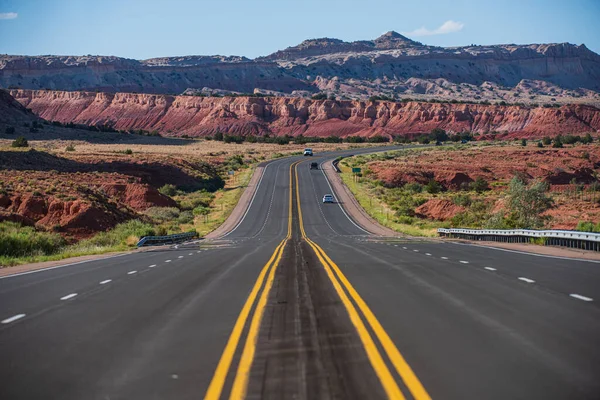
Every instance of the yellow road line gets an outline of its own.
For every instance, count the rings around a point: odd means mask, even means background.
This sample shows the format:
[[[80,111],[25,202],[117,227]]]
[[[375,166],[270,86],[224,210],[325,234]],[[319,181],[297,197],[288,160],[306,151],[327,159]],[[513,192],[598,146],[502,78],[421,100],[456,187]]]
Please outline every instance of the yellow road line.
[[[264,289],[262,293],[253,316],[243,351],[240,360],[230,395],[230,400],[244,399],[246,395],[249,379],[251,366],[254,360],[256,345],[264,311],[268,298],[269,293],[273,283],[276,270],[283,253],[283,246],[280,250],[273,267],[270,272]]]
[[[287,235],[277,247],[269,260],[262,269],[248,298],[242,309],[234,326],[205,396],[206,400],[219,400],[235,353],[252,307],[269,269],[270,269],[265,286],[260,298],[253,316],[244,348],[240,361],[230,396],[231,400],[244,398],[246,393],[250,369],[253,361],[257,337],[269,292],[271,288],[277,266],[281,259],[285,245],[291,236],[292,228],[292,181],[291,172],[295,163],[290,166],[290,187],[288,224]]]
[[[295,172],[296,184],[296,198],[299,215],[299,223],[302,236],[313,249],[326,271],[333,285],[345,306],[364,346],[370,361],[384,388],[389,398],[398,399],[404,398],[398,386],[382,358],[365,326],[359,316],[354,306],[342,288],[344,286],[363,314],[388,356],[391,362],[416,400],[429,400],[430,397],[387,333],[381,325],[373,313],[339,268],[331,259],[320,246],[307,237],[304,228],[298,186],[298,176],[297,168]]]
[[[266,274],[273,263],[279,250],[283,247],[287,239],[284,239],[277,247],[270,259],[261,271],[249,296],[240,313],[228,340],[205,396],[205,400],[217,400],[220,398],[223,388],[231,363],[239,342],[242,332],[247,320],[252,307],[264,280]]]

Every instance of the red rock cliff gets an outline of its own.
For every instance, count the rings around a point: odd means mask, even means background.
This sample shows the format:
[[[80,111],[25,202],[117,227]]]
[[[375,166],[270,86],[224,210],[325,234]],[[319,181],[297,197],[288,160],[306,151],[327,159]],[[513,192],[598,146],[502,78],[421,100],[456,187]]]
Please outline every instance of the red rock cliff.
[[[298,98],[208,97],[176,96],[149,94],[75,92],[57,91],[12,90],[11,94],[23,105],[46,120],[96,125],[110,125],[117,129],[133,129],[156,130],[166,135],[179,136],[183,135],[198,136],[210,134],[217,131],[241,134],[303,134],[307,136],[397,134],[413,134],[428,132],[437,127],[453,132],[468,131],[482,133],[494,131],[511,133],[515,136],[532,137],[569,133],[595,132],[600,130],[600,110],[592,106],[578,105],[569,105],[558,108],[535,108],[472,104],[439,104],[410,102],[406,103],[312,100]]]

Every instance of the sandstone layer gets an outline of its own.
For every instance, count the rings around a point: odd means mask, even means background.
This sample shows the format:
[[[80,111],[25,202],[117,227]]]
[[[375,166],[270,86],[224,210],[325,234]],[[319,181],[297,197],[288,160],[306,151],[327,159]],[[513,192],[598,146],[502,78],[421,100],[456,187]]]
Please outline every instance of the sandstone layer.
[[[142,129],[150,131],[155,130],[167,136],[202,136],[220,132],[245,135],[256,134],[322,136],[377,135],[413,135],[430,132],[433,128],[442,128],[450,132],[503,133],[521,137],[537,137],[568,133],[597,132],[600,128],[600,109],[584,105],[565,105],[559,108],[464,104],[405,102],[400,103],[383,101],[371,102],[356,101],[312,100],[297,98],[267,97],[204,97],[122,93],[102,93],[35,90],[10,90],[15,99],[40,117],[50,121],[71,122],[89,125],[107,125],[119,130]]]

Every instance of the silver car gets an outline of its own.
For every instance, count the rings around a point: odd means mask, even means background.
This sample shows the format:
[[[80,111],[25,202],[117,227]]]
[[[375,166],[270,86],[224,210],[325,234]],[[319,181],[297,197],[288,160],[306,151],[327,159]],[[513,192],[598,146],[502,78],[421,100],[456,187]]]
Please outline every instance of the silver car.
[[[327,194],[323,196],[323,203],[334,203],[334,199],[333,195],[329,194]]]

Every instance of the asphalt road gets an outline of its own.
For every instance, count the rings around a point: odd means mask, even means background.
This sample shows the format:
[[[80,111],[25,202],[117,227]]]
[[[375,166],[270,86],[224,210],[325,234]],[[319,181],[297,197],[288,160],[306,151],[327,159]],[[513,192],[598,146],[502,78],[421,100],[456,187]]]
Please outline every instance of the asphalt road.
[[[326,157],[278,159],[268,165],[247,213],[239,225],[223,238],[98,260],[0,279],[0,399],[164,399],[233,398],[308,399],[319,398],[556,399],[600,399],[600,264],[538,256],[468,245],[373,236],[347,217],[341,204],[321,204],[322,195],[333,192],[322,172],[308,169],[308,161],[324,161]]]

